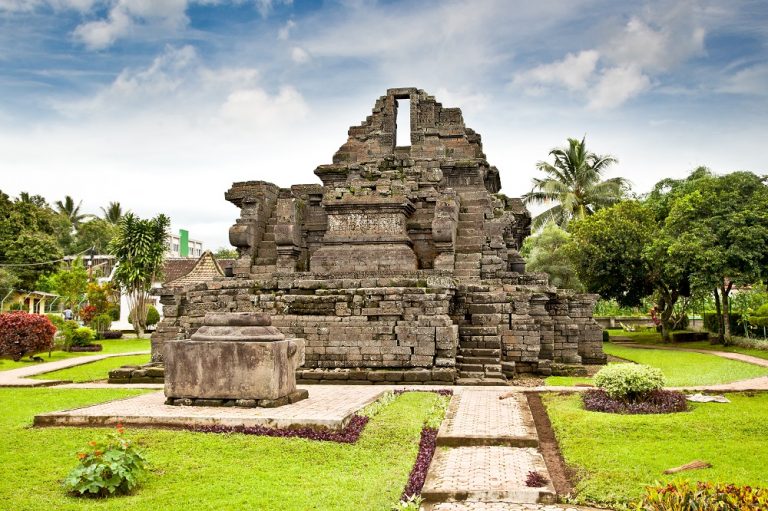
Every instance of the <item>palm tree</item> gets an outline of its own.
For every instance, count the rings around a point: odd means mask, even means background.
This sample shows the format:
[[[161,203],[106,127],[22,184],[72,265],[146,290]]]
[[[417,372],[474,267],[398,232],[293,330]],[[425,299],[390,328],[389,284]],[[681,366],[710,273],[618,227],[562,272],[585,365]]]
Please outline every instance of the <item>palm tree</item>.
[[[76,206],[72,197],[67,195],[64,201],[56,201],[55,204],[57,211],[68,219],[74,231],[79,227],[83,220],[93,215],[81,214],[80,209],[83,201],[78,202]]]
[[[606,168],[619,161],[611,155],[600,156],[586,150],[585,137],[580,141],[568,138],[569,147],[551,149],[549,155],[554,157],[554,164],[543,161],[537,162],[537,168],[548,175],[545,179],[534,178],[532,191],[522,196],[525,204],[547,204],[555,202],[556,204],[534,218],[532,227],[537,230],[551,220],[564,229],[570,220],[590,215],[599,209],[613,204],[621,200],[629,186],[629,181],[619,177],[606,180],[601,180]]]
[[[110,202],[107,208],[100,208],[103,214],[103,219],[112,224],[118,224],[124,213],[121,206],[119,202]]]

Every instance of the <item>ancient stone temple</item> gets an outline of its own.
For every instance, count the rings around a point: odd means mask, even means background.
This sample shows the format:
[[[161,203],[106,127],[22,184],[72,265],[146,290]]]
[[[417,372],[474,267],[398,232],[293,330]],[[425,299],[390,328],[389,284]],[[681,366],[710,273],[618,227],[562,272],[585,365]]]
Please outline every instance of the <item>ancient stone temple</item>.
[[[525,263],[517,251],[530,231],[530,215],[520,199],[500,195],[500,172],[486,161],[480,135],[465,126],[459,108],[445,108],[431,96],[417,88],[398,88],[377,99],[372,114],[354,128],[331,162],[314,169],[321,183],[280,187],[265,181],[236,182],[224,197],[240,209],[240,215],[228,234],[239,255],[229,275],[199,283],[165,288],[160,292],[165,316],[152,338],[154,361],[161,361],[164,341],[190,337],[202,324],[207,312],[259,312],[272,316],[272,325],[289,337],[306,339],[305,366],[297,371],[298,381],[337,381],[341,383],[412,382],[502,383],[524,373],[549,374],[585,363],[604,363],[600,328],[591,316],[596,297],[549,287],[546,275],[525,273]],[[410,119],[410,146],[396,146],[397,119]],[[398,113],[398,105],[409,99],[410,111]]]

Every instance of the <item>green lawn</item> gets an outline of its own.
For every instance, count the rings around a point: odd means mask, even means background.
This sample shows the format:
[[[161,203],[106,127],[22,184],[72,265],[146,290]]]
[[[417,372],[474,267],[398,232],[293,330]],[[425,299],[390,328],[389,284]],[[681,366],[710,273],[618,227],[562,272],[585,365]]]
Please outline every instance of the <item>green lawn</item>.
[[[730,404],[692,404],[692,411],[687,413],[656,415],[619,415],[584,411],[579,396],[547,394],[543,397],[563,455],[568,465],[575,468],[580,477],[576,490],[579,502],[604,503],[638,501],[646,485],[680,479],[693,481],[704,480],[762,487],[768,487],[768,451],[765,447],[765,439],[768,435],[768,394],[762,393],[752,397],[742,394],[729,394]],[[689,471],[670,476],[662,475],[663,470],[688,463],[696,458],[713,464],[711,469]]]
[[[631,361],[652,366],[661,369],[667,380],[667,386],[680,386],[711,385],[731,382],[768,375],[768,368],[722,358],[714,355],[666,350],[659,350],[622,346],[611,343],[603,343],[605,353]],[[550,377],[545,380],[545,385],[572,385],[591,382],[590,378],[558,377]]]
[[[106,429],[68,428],[29,428],[33,414],[135,395],[140,392],[122,390],[72,390],[47,388],[43,389],[0,389],[0,400],[8,405],[0,418],[0,436],[4,439],[0,453],[0,502],[5,502],[9,509],[30,511],[37,510],[229,510],[240,509],[283,510],[386,510],[399,499],[416,456],[422,424],[427,412],[439,397],[432,393],[406,393],[384,408],[369,423],[356,444],[348,445],[299,439],[270,438],[235,434],[208,434],[166,430],[128,429],[128,436],[145,448],[154,469],[134,495],[103,500],[77,499],[67,496],[61,489],[60,482],[76,463],[75,453],[91,440],[107,434]]]
[[[100,340],[95,342],[103,346],[103,350],[99,352],[74,352],[52,351],[50,359],[47,352],[42,353],[38,355],[46,362],[50,362],[77,357],[90,355],[131,352],[138,351],[150,350],[150,340],[145,338],[143,339],[132,339]],[[0,359],[0,371],[14,369],[39,364],[28,359],[24,359],[17,362],[5,359]]]
[[[101,360],[48,373],[39,374],[31,377],[35,379],[52,380],[62,380],[76,382],[87,382],[107,379],[109,371],[125,365],[139,365],[148,363],[150,360],[150,354],[140,355],[114,357]]]
[[[608,331],[611,337],[621,336],[630,338],[634,342],[642,344],[656,344],[673,347],[695,349],[722,351],[744,354],[754,356],[759,358],[768,359],[768,349],[758,349],[732,345],[726,346],[716,344],[714,345],[706,341],[677,343],[662,343],[661,334],[652,330],[647,330],[635,332],[625,332],[622,330],[612,329]],[[766,341],[766,348],[768,348],[768,341]]]

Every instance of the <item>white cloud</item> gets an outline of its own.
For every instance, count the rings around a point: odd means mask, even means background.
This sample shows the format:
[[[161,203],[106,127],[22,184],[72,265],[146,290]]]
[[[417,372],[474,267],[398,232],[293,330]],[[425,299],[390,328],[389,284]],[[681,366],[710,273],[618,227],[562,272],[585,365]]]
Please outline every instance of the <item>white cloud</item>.
[[[590,90],[588,107],[597,110],[614,108],[622,104],[629,99],[641,93],[649,88],[651,83],[649,78],[636,67],[612,67],[603,71],[596,86]]]
[[[723,83],[717,89],[718,92],[722,92],[735,94],[758,95],[764,96],[768,94],[768,64],[764,63],[751,66],[741,70],[725,78]]]
[[[580,51],[578,54],[568,53],[564,59],[547,64],[540,65],[516,76],[513,83],[534,92],[539,85],[556,85],[563,86],[571,90],[581,91],[586,89],[595,70],[600,54],[594,50]]]
[[[220,118],[226,123],[235,123],[244,127],[250,126],[267,127],[277,124],[296,121],[306,116],[309,110],[300,93],[294,88],[289,85],[280,89],[277,95],[271,96],[265,90],[257,88],[235,90],[231,92],[220,109]]]
[[[290,32],[296,27],[296,23],[292,20],[288,20],[278,31],[278,40],[287,40],[290,36]]]
[[[185,26],[189,22],[186,14],[187,0],[118,0],[111,8],[106,19],[93,21],[79,25],[75,30],[73,36],[88,48],[94,50],[101,50],[110,46],[117,40],[129,34],[138,25],[144,24],[161,26],[165,30],[175,30]]]
[[[294,47],[291,51],[291,59],[296,63],[300,64],[308,62],[310,60],[310,56],[307,51],[300,47]]]

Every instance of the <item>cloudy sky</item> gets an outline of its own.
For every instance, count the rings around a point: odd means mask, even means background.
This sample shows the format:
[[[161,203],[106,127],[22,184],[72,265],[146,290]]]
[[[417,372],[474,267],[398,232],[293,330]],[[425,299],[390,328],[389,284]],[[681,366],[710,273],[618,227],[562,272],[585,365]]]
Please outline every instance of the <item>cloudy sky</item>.
[[[313,168],[327,162],[345,140],[348,126],[359,124],[388,87],[416,86],[436,96],[445,106],[462,107],[467,125],[481,134],[489,161],[500,168],[504,193],[517,196],[529,190],[537,161],[569,137],[587,136],[588,147],[599,154],[613,153],[620,161],[612,173],[631,179],[637,192],[645,192],[662,177],[681,177],[700,164],[719,172],[741,170],[768,173],[763,152],[768,142],[768,1],[747,1],[480,0],[398,1],[348,0],[0,0],[0,189],[13,197],[21,191],[40,194],[52,202],[69,195],[83,201],[83,210],[94,213],[113,200],[144,217],[166,212],[176,228],[186,228],[209,249],[227,245],[227,231],[239,212],[222,197],[233,181],[264,179],[282,185],[317,182]]]

